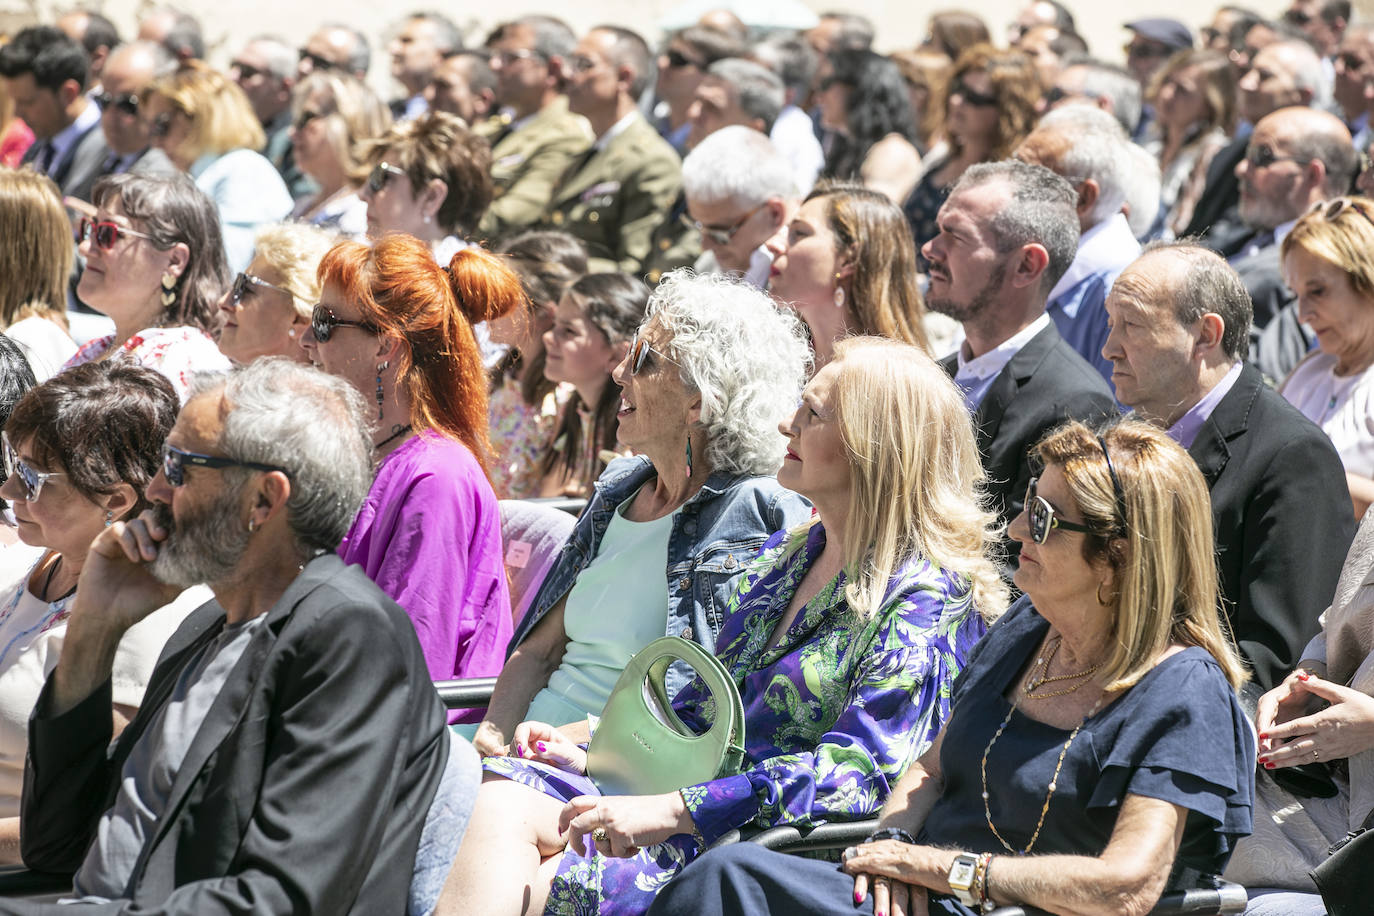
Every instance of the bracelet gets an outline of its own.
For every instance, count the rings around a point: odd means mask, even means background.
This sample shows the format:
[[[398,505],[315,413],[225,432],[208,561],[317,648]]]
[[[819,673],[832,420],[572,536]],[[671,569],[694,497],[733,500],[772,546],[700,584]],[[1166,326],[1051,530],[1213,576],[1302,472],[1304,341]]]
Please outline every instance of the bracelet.
[[[895,840],[912,845],[917,845],[915,838],[906,830],[894,827],[883,827],[872,832],[861,842],[868,843],[885,840]]]
[[[993,853],[984,853],[979,856],[977,870],[977,886],[980,911],[984,914],[990,914],[996,907],[995,903],[991,900],[988,888],[989,884],[988,880],[990,864],[993,857]]]

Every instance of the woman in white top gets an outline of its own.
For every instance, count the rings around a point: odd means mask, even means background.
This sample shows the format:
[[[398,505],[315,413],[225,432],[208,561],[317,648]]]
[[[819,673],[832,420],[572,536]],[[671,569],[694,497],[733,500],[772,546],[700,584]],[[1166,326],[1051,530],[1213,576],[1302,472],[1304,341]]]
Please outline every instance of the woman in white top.
[[[1370,370],[1374,363],[1374,201],[1361,197],[1336,199],[1318,206],[1301,218],[1282,242],[1281,253],[1286,282],[1297,295],[1300,320],[1314,330],[1319,346],[1293,370],[1279,392],[1328,434],[1342,459],[1357,519],[1374,500],[1374,374]]]
[[[57,185],[45,175],[35,171],[0,169],[0,279],[0,328],[21,346],[38,380],[50,378],[77,349],[69,334],[65,315],[66,287],[72,265],[71,229]]]
[[[146,504],[142,493],[159,468],[161,447],[175,420],[179,404],[173,388],[160,373],[123,360],[88,363],[62,373],[23,395],[6,424],[2,444],[6,479],[0,494],[12,503],[20,540],[43,551],[36,562],[0,593],[0,862],[18,863],[19,817],[29,714],[59,657],[67,626],[67,614],[90,543],[102,527],[137,514]],[[189,612],[209,598],[208,590],[198,585],[132,628],[119,645],[112,676],[113,715],[117,732],[136,711],[162,645]]]
[[[90,340],[67,362],[67,367],[124,354],[168,377],[182,400],[187,398],[192,372],[227,370],[231,362],[219,352],[212,335],[218,331],[217,300],[230,284],[215,207],[209,197],[184,176],[146,176],[128,172],[99,179],[92,190],[97,215],[82,222],[80,251],[87,262],[77,290],[82,300],[114,321],[115,333]]]

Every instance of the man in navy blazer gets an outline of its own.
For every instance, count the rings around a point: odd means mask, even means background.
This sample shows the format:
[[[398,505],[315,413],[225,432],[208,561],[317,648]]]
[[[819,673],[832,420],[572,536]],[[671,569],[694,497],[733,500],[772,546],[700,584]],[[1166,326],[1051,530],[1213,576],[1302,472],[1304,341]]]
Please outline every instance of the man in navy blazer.
[[[1066,179],[1041,166],[1010,160],[973,166],[961,177],[937,216],[939,234],[921,249],[931,267],[927,306],[961,321],[966,338],[959,350],[941,362],[962,390],[973,417],[991,497],[1002,524],[1019,514],[1031,474],[1028,450],[1051,429],[1071,418],[1093,423],[1116,416],[1115,403],[1100,373],[1062,340],[1046,310],[1047,295],[1076,256],[1079,231],[1075,189]]]
[[[1324,432],[1265,384],[1258,370],[1246,364],[1252,303],[1243,281],[1217,254],[1193,243],[1154,245],[1120,275],[1105,304],[1112,328],[1102,352],[1112,363],[1117,399],[1164,429],[1193,456],[1209,485],[1213,509],[1221,594],[1234,639],[1253,669],[1255,684],[1266,690],[1278,684],[1302,657],[1302,649],[1319,628],[1318,616],[1329,604],[1356,526],[1340,457]]]
[[[479,775],[475,751],[451,739],[410,620],[355,567],[344,567],[333,550],[369,488],[372,443],[360,397],[346,382],[282,360],[262,361],[198,387],[168,437],[166,465],[147,490],[155,507],[127,524],[115,523],[94,541],[73,606],[66,644],[33,714],[22,807],[22,855],[31,869],[74,874],[75,907],[0,899],[0,913],[339,914],[407,913],[420,839],[436,795],[465,780],[474,794]],[[138,712],[107,755],[111,734],[111,657],[123,632],[189,582],[208,582],[216,598],[191,614],[166,645]],[[437,857],[445,873],[466,823],[464,816],[426,835],[447,845]],[[445,875],[434,880],[431,904]]]

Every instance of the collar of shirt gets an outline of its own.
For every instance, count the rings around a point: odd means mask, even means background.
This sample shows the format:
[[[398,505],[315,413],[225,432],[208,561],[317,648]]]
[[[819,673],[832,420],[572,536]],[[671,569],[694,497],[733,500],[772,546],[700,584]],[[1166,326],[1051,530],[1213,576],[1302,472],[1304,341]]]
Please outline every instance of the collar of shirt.
[[[1168,435],[1186,449],[1191,447],[1200,431],[1219,403],[1233,387],[1243,368],[1243,361],[1237,361],[1219,383],[1203,395],[1203,397],[1168,429]]]
[[[636,118],[640,116],[638,110],[634,109],[598,137],[593,145],[597,151],[604,149],[612,140],[629,128]]]
[[[1280,247],[1285,238],[1292,230],[1295,226],[1298,219],[1296,218],[1281,224],[1274,229],[1274,240],[1273,244]]]
[[[767,284],[770,278],[773,259],[771,254],[765,246],[760,246],[751,253],[749,266],[744,275],[744,280],[758,289],[766,290]]]
[[[1043,312],[1036,320],[991,350],[975,358],[966,359],[962,346],[957,352],[957,370],[955,378],[956,382],[972,382],[991,378],[996,376],[1026,344],[1049,325],[1052,320]]]
[[[50,169],[66,157],[68,152],[87,131],[98,125],[101,115],[99,107],[93,104],[87,104],[80,115],[67,127],[54,136],[50,141],[53,152]]]
[[[1092,274],[1122,270],[1140,254],[1141,246],[1132,233],[1128,222],[1123,214],[1118,213],[1085,231],[1081,236],[1074,260],[1049,294],[1048,301],[1053,302]]]
[[[404,105],[403,115],[402,120],[414,120],[425,114],[428,110],[428,103],[422,94],[416,94],[407,99]]]

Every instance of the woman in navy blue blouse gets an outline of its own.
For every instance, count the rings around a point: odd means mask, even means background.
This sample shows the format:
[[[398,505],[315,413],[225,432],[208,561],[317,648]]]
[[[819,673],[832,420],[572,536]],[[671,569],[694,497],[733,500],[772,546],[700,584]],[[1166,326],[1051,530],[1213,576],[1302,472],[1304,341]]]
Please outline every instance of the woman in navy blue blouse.
[[[1221,870],[1237,838],[1250,830],[1255,742],[1234,694],[1245,675],[1219,620],[1209,498],[1203,479],[1188,454],[1158,429],[1128,421],[1099,436],[1077,422],[1059,429],[1036,448],[1045,470],[1030,486],[1024,509],[1008,529],[1022,551],[1015,582],[1026,593],[988,633],[955,688],[955,704],[943,733],[893,790],[874,838],[845,852],[842,872],[825,863],[782,856],[745,844],[709,852],[664,890],[652,914],[868,912],[913,913],[968,914],[1000,905],[1028,904],[1057,913],[1145,914],[1169,885]]]

